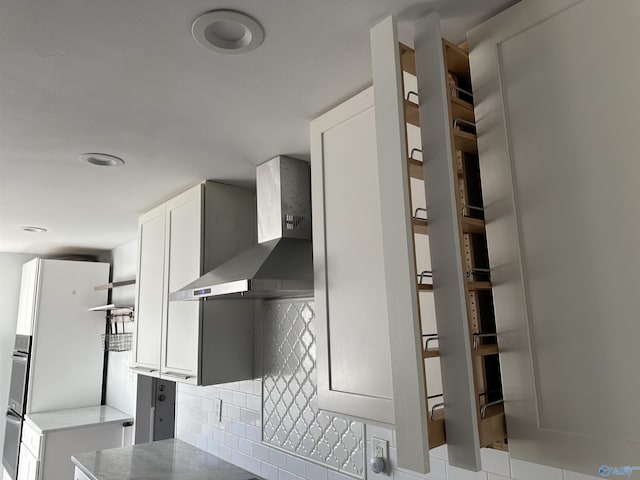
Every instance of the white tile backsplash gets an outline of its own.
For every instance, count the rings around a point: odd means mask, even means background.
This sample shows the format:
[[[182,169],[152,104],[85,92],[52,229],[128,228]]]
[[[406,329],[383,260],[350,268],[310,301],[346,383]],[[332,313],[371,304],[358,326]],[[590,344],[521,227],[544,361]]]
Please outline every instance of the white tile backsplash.
[[[176,437],[199,448],[248,470],[266,480],[353,480],[353,478],[319,464],[284,452],[262,443],[262,381],[258,379],[213,386],[201,387],[179,384],[176,409]],[[398,468],[395,435],[392,430],[376,425],[366,425],[366,453],[365,458],[369,458],[372,436],[390,441],[390,475],[376,474],[367,469],[368,480],[594,480],[599,478],[508,458],[508,453],[491,449],[481,449],[483,472],[472,472],[449,465],[446,445],[430,450],[431,473],[425,475]],[[222,399],[222,422],[213,417],[213,401],[218,398]]]

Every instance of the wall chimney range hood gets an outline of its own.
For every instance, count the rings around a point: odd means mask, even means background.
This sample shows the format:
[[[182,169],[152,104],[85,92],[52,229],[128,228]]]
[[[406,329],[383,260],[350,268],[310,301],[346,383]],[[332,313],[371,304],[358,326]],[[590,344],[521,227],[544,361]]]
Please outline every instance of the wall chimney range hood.
[[[311,211],[310,168],[308,162],[285,156],[278,156],[256,167],[257,214],[258,222],[258,245],[236,256],[205,274],[198,279],[170,295],[170,301],[193,300],[210,297],[229,298],[285,298],[313,296],[313,264],[311,234]]]

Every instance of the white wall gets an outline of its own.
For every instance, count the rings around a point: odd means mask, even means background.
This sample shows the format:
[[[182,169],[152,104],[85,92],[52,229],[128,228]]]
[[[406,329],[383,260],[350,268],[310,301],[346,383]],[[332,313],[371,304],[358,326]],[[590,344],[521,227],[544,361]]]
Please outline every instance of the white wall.
[[[106,404],[135,417],[136,391],[136,377],[129,370],[132,360],[132,351],[125,352],[109,352],[107,383],[107,393]],[[113,281],[136,279],[137,239],[111,250]],[[112,302],[116,304],[129,305],[134,305],[136,284],[112,289]],[[133,331],[133,323],[125,324],[125,331],[129,332]]]
[[[26,262],[32,259],[36,255],[16,253],[0,253],[0,412],[4,415],[5,408],[8,403],[8,395],[11,365],[11,354],[14,346],[15,334],[22,266]],[[4,418],[0,416],[0,452],[3,451],[5,424]]]

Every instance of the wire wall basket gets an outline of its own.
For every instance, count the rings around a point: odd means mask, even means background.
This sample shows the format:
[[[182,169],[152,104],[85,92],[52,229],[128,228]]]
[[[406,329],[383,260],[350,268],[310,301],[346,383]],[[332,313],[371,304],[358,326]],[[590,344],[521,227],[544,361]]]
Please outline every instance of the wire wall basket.
[[[127,333],[110,333],[101,335],[102,344],[104,351],[117,352],[121,352],[128,351],[132,350],[132,341],[133,333],[125,332]]]

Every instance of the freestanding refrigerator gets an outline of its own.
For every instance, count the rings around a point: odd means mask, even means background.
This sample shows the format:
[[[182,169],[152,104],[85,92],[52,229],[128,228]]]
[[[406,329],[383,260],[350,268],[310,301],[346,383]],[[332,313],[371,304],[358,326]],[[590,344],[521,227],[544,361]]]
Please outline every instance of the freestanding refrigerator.
[[[23,265],[15,344],[12,356],[12,367],[2,462],[4,468],[12,479],[16,480],[23,419],[25,414],[99,405],[101,400],[103,361],[103,351],[101,347],[101,335],[104,331],[104,314],[88,311],[91,307],[106,303],[106,291],[96,291],[93,287],[108,283],[110,265],[106,263],[45,259],[37,258]]]

